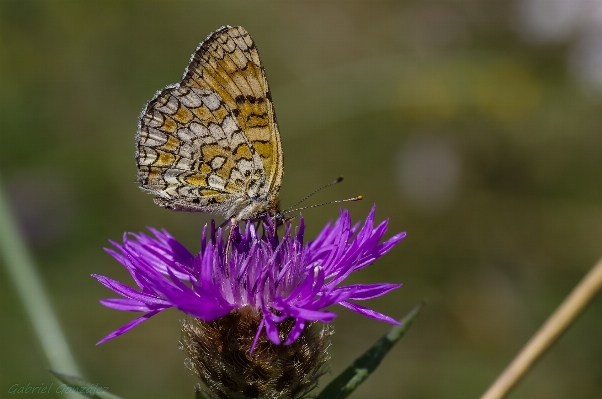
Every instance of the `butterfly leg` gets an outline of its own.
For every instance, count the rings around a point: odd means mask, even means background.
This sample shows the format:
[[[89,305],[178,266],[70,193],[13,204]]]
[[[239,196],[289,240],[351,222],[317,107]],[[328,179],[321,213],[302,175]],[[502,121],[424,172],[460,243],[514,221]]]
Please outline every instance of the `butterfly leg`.
[[[229,278],[229,255],[232,238],[233,232],[233,230],[237,223],[237,220],[234,218],[229,219],[230,229],[228,236],[225,255],[225,261],[226,277]]]

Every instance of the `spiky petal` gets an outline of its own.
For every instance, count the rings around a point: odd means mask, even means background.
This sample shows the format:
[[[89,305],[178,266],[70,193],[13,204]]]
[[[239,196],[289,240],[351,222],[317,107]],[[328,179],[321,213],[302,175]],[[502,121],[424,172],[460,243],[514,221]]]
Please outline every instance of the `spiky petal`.
[[[405,233],[400,233],[381,243],[387,228],[387,220],[374,227],[375,205],[363,225],[359,223],[352,225],[348,211],[341,209],[340,216],[333,224],[328,223],[313,241],[303,244],[304,221],[301,216],[299,229],[293,235],[290,224],[281,239],[272,233],[275,229],[269,219],[264,221],[263,234],[259,234],[253,223],[246,223],[244,231],[235,226],[231,238],[231,253],[226,257],[226,245],[223,232],[212,223],[209,231],[205,225],[201,240],[201,251],[196,255],[192,254],[165,230],[149,229],[154,237],[143,234],[124,234],[123,244],[112,242],[117,250],[106,250],[127,269],[137,285],[135,289],[107,277],[94,275],[102,284],[119,294],[122,298],[100,300],[103,305],[119,310],[141,312],[145,314],[103,338],[99,344],[122,334],[161,311],[174,307],[193,317],[208,322],[225,316],[235,310],[247,308],[259,315],[259,323],[251,349],[253,351],[262,332],[275,344],[291,345],[301,335],[307,322],[331,322],[337,315],[323,309],[336,303],[370,318],[397,324],[394,319],[349,301],[371,299],[385,294],[401,285],[388,283],[341,285],[350,274],[371,264],[404,238]],[[279,325],[290,318],[294,321],[285,340],[279,333]]]

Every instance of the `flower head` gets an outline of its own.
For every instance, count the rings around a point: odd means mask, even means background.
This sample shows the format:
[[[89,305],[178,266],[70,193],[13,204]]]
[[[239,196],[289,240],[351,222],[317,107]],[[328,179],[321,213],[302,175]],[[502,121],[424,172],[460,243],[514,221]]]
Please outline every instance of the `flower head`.
[[[250,349],[252,353],[263,330],[271,343],[290,345],[301,336],[308,322],[331,322],[337,314],[323,309],[335,303],[366,316],[379,320],[397,324],[392,318],[354,303],[349,300],[365,300],[383,295],[401,285],[388,283],[341,285],[350,274],[369,265],[403,239],[405,232],[379,243],[386,231],[387,220],[374,227],[374,206],[362,227],[360,222],[352,226],[348,211],[341,210],[340,216],[333,224],[329,223],[314,240],[304,244],[304,222],[301,216],[298,230],[294,234],[288,224],[282,238],[274,234],[275,228],[270,220],[265,220],[261,236],[253,223],[247,222],[243,231],[236,225],[232,231],[229,251],[226,255],[226,234],[212,222],[209,232],[206,225],[202,234],[200,252],[195,256],[165,230],[150,229],[154,237],[143,234],[124,234],[123,244],[111,242],[118,250],[106,249],[110,254],[128,269],[138,288],[134,289],[122,283],[104,276],[94,275],[102,284],[119,294],[123,298],[101,300],[102,305],[119,310],[141,312],[146,313],[105,337],[101,343],[120,335],[161,311],[174,307],[197,319],[208,322],[224,317],[234,311],[249,311],[257,316],[258,323]],[[285,320],[288,324],[285,337],[282,330]]]

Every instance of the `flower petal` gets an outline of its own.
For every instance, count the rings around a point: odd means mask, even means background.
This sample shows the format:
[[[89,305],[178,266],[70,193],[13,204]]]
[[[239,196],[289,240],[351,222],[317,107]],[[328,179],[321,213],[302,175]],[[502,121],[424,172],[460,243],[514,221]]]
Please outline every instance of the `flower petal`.
[[[394,319],[390,317],[365,307],[359,305],[344,301],[343,301],[338,304],[365,316],[375,319],[393,324],[399,325],[400,323]]]
[[[99,341],[96,345],[101,344],[118,336],[128,331],[141,323],[146,320],[160,312],[162,310],[155,310],[144,315],[136,319],[135,319],[123,326],[119,329],[109,334]]]

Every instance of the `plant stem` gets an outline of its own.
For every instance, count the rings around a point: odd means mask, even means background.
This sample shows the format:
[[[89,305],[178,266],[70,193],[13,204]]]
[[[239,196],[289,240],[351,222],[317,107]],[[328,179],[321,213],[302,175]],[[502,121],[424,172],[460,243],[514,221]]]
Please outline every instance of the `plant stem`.
[[[602,286],[602,259],[600,259],[544,324],[503,372],[480,399],[500,399],[506,396],[509,392],[527,372],[533,365],[552,345],[586,307],[600,290]]]

